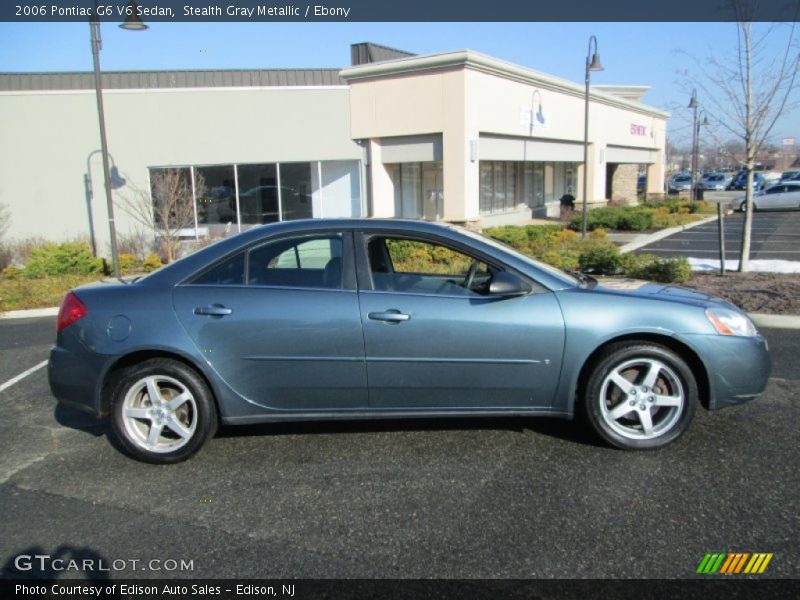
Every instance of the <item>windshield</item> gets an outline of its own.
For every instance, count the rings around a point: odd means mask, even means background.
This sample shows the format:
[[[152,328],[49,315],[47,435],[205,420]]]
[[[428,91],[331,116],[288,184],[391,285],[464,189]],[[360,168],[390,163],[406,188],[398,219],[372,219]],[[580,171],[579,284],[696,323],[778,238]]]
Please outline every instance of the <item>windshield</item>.
[[[455,226],[453,227],[461,233],[511,255],[519,260],[547,273],[570,285],[577,286],[581,286],[581,280],[573,275],[542,262],[535,260],[512,247],[486,235],[461,227]]]

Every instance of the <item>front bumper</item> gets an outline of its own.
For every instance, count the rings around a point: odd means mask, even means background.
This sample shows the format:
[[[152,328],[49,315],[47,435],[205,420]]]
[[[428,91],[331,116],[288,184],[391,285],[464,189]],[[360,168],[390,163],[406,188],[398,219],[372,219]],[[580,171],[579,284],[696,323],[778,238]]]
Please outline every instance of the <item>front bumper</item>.
[[[686,335],[686,340],[697,352],[704,362],[709,380],[709,410],[714,410],[751,401],[760,397],[766,387],[771,369],[771,364],[766,341],[763,337],[749,337],[714,335]]]

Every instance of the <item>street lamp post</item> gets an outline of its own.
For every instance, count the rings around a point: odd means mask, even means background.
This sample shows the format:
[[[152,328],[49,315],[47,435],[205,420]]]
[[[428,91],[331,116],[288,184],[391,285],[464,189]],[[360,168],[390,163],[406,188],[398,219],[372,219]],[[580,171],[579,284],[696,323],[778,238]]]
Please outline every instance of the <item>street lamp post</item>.
[[[693,159],[694,169],[700,172],[699,163],[700,131],[701,126],[708,126],[708,119],[704,110],[701,109],[699,116],[695,119],[696,123],[695,126],[694,139],[695,141]],[[696,199],[696,192],[693,199]],[[700,119],[701,115],[703,119]]]
[[[589,175],[588,170],[589,103],[590,77],[591,71],[602,71],[603,69],[597,49],[597,39],[593,34],[590,38],[586,59],[585,78],[585,110],[584,133],[583,186],[582,226],[581,233],[582,237],[586,237],[587,229],[588,182]],[[592,54],[592,46],[594,43],[594,51]]]
[[[104,184],[106,197],[111,250],[114,275],[118,279],[120,275],[112,192],[103,100],[100,61],[100,51],[102,47],[102,40],[100,32],[100,22],[97,15],[97,0],[93,14],[90,18],[91,42],[93,61],[95,87],[99,124],[101,152],[102,157]],[[136,3],[130,0],[127,9],[127,18],[119,27],[137,32],[148,28],[138,16]]]
[[[690,199],[693,203],[695,200],[695,181],[697,165],[696,163],[697,141],[697,111],[699,104],[697,100],[696,89],[693,89],[691,98],[688,107],[693,110],[692,141],[691,164],[690,169],[691,173],[690,190]]]

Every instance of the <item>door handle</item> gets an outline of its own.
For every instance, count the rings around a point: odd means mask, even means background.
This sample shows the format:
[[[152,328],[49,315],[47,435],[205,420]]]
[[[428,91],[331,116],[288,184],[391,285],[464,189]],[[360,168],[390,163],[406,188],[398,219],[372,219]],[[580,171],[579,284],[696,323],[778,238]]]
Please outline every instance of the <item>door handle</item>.
[[[221,305],[211,305],[213,306],[196,307],[194,310],[194,314],[198,315],[207,316],[216,316],[220,317],[232,314],[232,309],[226,307]]]
[[[373,320],[383,321],[393,323],[398,323],[410,320],[410,315],[402,313],[399,310],[391,309],[384,312],[372,312],[368,314],[368,317]]]

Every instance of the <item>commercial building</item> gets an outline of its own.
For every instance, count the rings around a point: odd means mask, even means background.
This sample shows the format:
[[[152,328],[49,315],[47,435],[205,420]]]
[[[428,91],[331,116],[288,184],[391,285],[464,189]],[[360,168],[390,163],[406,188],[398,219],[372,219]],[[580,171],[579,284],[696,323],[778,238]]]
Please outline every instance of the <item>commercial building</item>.
[[[646,86],[595,86],[591,90],[588,169],[583,169],[584,87],[468,50],[417,56],[367,43],[352,46],[353,65],[344,69],[117,72],[103,73],[108,143],[115,170],[115,202],[153,201],[151,183],[166,169],[175,170],[192,189],[195,215],[183,233],[187,238],[223,235],[265,222],[306,217],[395,216],[482,225],[522,223],[534,216],[557,216],[563,199],[582,203],[582,177],[587,176],[589,205],[605,203],[609,199],[634,201],[638,171],[646,168],[648,193],[663,192],[665,131],[668,114],[639,102]],[[42,236],[53,239],[94,235],[100,255],[106,253],[108,234],[93,78],[90,73],[0,73],[0,202],[11,208],[11,237]],[[117,210],[117,229],[124,234],[140,225],[125,210]]]

